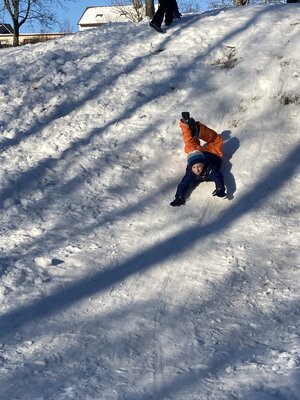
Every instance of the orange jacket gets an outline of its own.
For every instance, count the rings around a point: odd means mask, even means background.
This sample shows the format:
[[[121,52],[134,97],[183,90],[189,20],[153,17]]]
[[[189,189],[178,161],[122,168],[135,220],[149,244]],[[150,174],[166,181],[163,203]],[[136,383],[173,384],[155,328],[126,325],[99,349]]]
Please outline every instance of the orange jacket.
[[[223,141],[222,137],[213,130],[209,128],[205,125],[196,120],[196,123],[199,134],[199,138],[193,138],[191,134],[191,130],[188,125],[184,123],[180,119],[180,129],[181,127],[184,143],[185,145],[184,150],[187,154],[194,150],[198,150],[204,152],[210,152],[217,155],[217,156],[222,157],[223,153],[222,149],[223,147]],[[206,144],[202,146],[200,142],[200,139],[206,142]]]

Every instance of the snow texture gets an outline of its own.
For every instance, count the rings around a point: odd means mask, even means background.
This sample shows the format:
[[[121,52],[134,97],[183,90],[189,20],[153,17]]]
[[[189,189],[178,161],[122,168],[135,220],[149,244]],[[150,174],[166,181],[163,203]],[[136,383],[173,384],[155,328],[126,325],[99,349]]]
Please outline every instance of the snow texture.
[[[1,50],[0,83],[1,234],[0,239],[0,399],[8,400],[300,400],[300,337],[299,204],[300,4],[270,6],[256,6],[185,15],[161,36],[151,29],[147,22],[110,24],[46,43]],[[223,169],[228,195],[226,200],[213,197],[214,183],[202,183],[192,194],[186,205],[175,209],[169,206],[185,168],[186,159],[178,123],[183,110],[221,134],[225,140]]]

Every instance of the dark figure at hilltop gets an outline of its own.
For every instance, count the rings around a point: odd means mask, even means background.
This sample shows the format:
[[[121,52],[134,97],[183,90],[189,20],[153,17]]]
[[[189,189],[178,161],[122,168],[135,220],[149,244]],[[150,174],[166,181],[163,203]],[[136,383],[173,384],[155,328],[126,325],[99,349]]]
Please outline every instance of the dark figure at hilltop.
[[[169,26],[170,25],[171,25],[174,19],[180,19],[181,17],[176,0],[159,0],[159,6],[153,18],[149,24],[150,26],[160,33],[166,33],[162,30],[161,26],[164,18],[165,18],[165,25]]]

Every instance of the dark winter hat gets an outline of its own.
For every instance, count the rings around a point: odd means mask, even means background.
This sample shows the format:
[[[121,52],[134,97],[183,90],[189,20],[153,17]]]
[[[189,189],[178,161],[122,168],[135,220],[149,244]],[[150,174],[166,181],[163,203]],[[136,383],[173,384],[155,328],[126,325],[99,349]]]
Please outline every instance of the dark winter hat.
[[[190,152],[187,157],[187,161],[189,166],[191,167],[195,164],[200,163],[205,163],[205,157],[203,153],[197,150],[193,150],[195,151]]]

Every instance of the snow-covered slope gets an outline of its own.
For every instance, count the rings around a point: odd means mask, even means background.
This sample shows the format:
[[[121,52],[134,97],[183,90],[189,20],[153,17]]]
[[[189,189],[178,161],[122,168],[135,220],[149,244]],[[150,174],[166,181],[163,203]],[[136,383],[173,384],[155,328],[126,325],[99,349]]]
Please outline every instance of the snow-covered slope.
[[[1,50],[0,81],[1,220],[0,229],[0,398],[4,400],[151,400],[234,400],[300,400],[299,245],[299,115],[300,91],[300,4],[276,6],[257,6],[185,16],[162,36],[149,28],[148,23],[108,25],[56,41],[14,49]],[[200,184],[185,206],[175,209],[169,206],[185,168],[186,159],[178,123],[182,111],[188,111],[196,118],[221,133],[225,140],[223,168],[228,194],[225,200],[212,197],[213,183]]]

